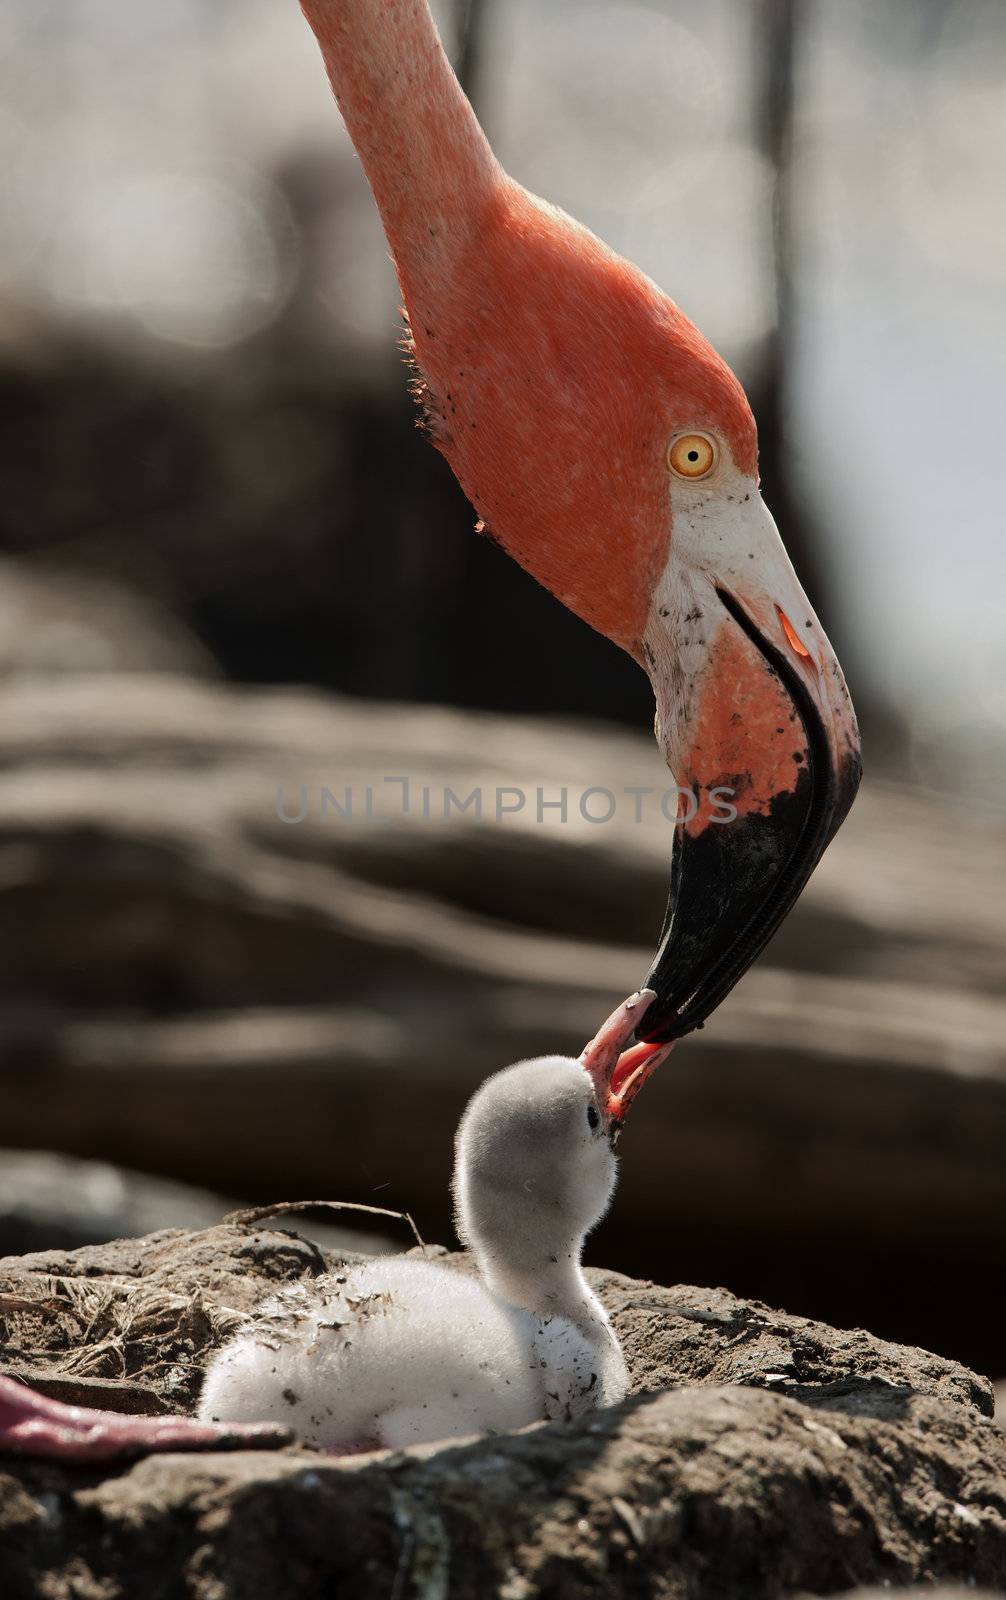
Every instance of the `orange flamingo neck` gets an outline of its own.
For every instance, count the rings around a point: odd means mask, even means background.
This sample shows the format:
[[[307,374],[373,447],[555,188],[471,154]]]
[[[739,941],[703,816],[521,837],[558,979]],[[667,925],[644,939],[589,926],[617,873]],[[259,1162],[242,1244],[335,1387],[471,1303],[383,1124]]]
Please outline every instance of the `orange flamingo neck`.
[[[377,200],[401,285],[430,433],[493,537],[567,607],[642,661],[642,640],[654,585],[667,560],[671,528],[666,452],[668,439],[681,427],[719,428],[742,471],[756,472],[755,427],[741,387],[717,354],[657,286],[564,213],[529,194],[500,168],[443,52],[426,0],[301,0],[318,39],[332,86]]]
[[[503,180],[503,174],[444,52],[426,0],[302,0],[302,9],[317,38],[332,88],[373,192],[405,292],[422,302],[440,297],[482,207]]]

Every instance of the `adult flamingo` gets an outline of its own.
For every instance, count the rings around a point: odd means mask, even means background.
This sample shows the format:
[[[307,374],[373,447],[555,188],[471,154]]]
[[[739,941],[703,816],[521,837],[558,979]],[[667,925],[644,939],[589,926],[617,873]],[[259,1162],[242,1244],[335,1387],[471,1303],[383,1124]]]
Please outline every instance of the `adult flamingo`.
[[[858,730],[838,661],[798,581],[758,489],[756,428],[742,388],[723,361],[677,307],[648,278],[565,214],[521,188],[498,164],[444,54],[426,0],[302,0],[345,121],[369,179],[392,251],[409,321],[416,385],[432,436],[494,539],[568,607],[631,654],[648,671],[656,699],[656,735],[677,783],[692,793],[690,820],[675,830],[670,902],[661,943],[645,984],[659,996],[645,1020],[645,1038],[666,1041],[699,1026],[755,958],[789,910],[853,801],[860,775]]]
[[[700,1025],[763,947],[797,896],[854,799],[860,771],[856,721],[837,660],[798,582],[758,489],[756,428],[740,384],[695,327],[652,282],[562,212],[526,192],[500,169],[443,53],[426,0],[303,0],[334,89],[379,206],[409,315],[419,394],[433,438],[496,540],[566,605],[634,656],[649,674],[656,698],[656,734],[675,778],[695,795],[694,816],[676,833],[668,920],[646,987],[657,992],[639,1031],[649,1041],[669,1041]],[[176,1419],[123,1418],[59,1405],[0,1377],[0,1447],[71,1459],[102,1459],[157,1449],[279,1442],[283,1434]],[[725,797],[736,809],[736,819],[723,823]],[[665,1051],[645,1053],[650,1069]]]

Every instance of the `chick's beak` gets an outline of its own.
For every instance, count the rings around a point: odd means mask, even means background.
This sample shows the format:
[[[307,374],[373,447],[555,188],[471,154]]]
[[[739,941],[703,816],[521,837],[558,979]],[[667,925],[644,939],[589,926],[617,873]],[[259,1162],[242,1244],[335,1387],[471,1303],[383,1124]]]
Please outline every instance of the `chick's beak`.
[[[676,1041],[629,1045],[632,1035],[642,1023],[646,1012],[657,998],[655,991],[644,989],[630,996],[619,1005],[584,1049],[580,1058],[594,1085],[598,1102],[611,1123],[619,1127],[638,1093],[648,1078],[670,1053]]]

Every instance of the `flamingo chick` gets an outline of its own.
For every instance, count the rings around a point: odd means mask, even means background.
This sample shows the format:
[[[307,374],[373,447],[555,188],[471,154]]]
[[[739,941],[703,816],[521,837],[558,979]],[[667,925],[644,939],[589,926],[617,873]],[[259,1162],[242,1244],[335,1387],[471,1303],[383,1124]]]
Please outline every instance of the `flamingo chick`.
[[[625,1361],[604,1309],[587,1283],[580,1264],[585,1238],[608,1209],[617,1178],[613,1146],[630,1102],[672,1045],[624,1046],[655,994],[646,990],[620,1004],[578,1060],[555,1055],[521,1062],[490,1077],[473,1096],[457,1129],[454,1183],[458,1233],[473,1255],[478,1277],[417,1259],[382,1259],[285,1290],[262,1307],[254,1322],[218,1352],[207,1373],[198,1414],[205,1422],[272,1421],[291,1425],[306,1441],[343,1454],[517,1428],[538,1420],[569,1418],[623,1398],[628,1383]]]

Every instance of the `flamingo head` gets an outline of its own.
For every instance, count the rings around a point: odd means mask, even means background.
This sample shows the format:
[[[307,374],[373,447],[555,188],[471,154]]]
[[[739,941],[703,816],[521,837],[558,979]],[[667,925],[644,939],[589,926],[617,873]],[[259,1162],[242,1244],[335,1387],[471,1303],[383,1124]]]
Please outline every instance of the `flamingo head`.
[[[439,305],[437,324],[413,314],[413,338],[433,435],[495,540],[567,606],[634,656],[650,675],[656,702],[656,734],[680,794],[673,836],[670,909],[657,956],[645,982],[657,995],[646,1014],[646,1038],[664,1041],[698,1027],[759,953],[794,901],[852,803],[860,775],[858,731],[848,691],[831,646],[800,585],[759,491],[756,426],[741,386],[718,354],[665,294],[577,223],[505,179],[486,205],[453,273],[451,298]]]

